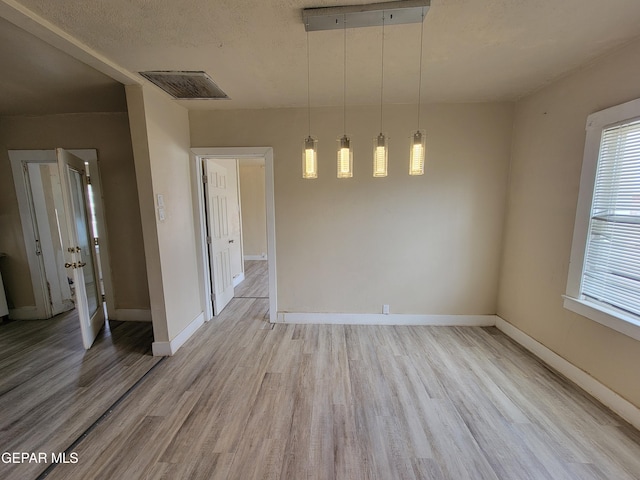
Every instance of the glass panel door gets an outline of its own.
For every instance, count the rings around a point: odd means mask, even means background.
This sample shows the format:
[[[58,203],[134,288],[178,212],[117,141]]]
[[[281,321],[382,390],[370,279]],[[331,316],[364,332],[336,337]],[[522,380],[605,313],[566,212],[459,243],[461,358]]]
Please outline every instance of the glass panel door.
[[[81,159],[58,147],[56,151],[65,206],[64,213],[69,235],[70,245],[66,249],[70,256],[70,261],[65,264],[72,274],[76,290],[76,304],[82,332],[83,342],[86,349],[90,348],[104,323],[105,317],[101,299],[94,254],[88,205],[88,188],[85,165]]]
[[[77,244],[80,248],[79,256],[80,260],[83,264],[84,282],[87,299],[87,305],[90,317],[94,315],[100,303],[92,252],[92,236],[90,230],[89,219],[85,199],[82,173],[68,167],[68,171],[70,179],[71,197],[73,207],[74,221],[77,234]]]

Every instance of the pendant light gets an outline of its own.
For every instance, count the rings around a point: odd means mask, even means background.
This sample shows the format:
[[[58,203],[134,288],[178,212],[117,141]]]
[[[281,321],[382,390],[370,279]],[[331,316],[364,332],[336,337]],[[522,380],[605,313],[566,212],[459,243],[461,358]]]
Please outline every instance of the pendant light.
[[[373,142],[373,177],[387,177],[388,155],[388,137],[383,133],[383,97],[384,75],[384,39],[385,13],[383,10],[382,15],[382,31],[381,66],[380,121],[380,132]]]
[[[343,16],[344,38],[344,70],[343,93],[343,124],[344,132],[343,136],[338,139],[337,164],[337,178],[351,178],[353,175],[353,152],[351,148],[351,139],[346,133],[346,91],[347,69],[347,49],[346,22],[346,15]]]
[[[318,175],[317,168],[317,150],[318,140],[314,137],[311,136],[311,122],[310,99],[310,66],[309,43],[309,35],[307,30],[306,36],[307,50],[307,57],[308,103],[308,135],[304,140],[302,159],[303,179],[316,179]]]
[[[420,58],[418,98],[417,110],[418,122],[418,129],[412,133],[410,145],[410,156],[409,175],[415,176],[424,174],[424,170],[426,139],[426,131],[420,129],[421,92],[422,74],[423,39],[424,25],[424,10],[422,14],[420,41]]]

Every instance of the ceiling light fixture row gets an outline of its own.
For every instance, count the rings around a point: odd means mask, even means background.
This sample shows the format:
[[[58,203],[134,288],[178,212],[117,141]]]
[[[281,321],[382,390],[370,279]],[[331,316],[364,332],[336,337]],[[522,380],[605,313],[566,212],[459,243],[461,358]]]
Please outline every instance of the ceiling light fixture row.
[[[429,6],[429,0],[406,0],[379,4],[360,6],[304,9],[303,16],[307,36],[306,40],[307,52],[308,134],[304,141],[302,159],[303,179],[314,179],[318,177],[318,140],[311,135],[310,78],[309,31],[333,29],[342,28],[344,37],[343,121],[343,135],[338,138],[337,161],[337,178],[353,178],[353,151],[351,147],[351,139],[346,133],[347,43],[346,28],[382,25],[381,58],[380,117],[380,134],[373,139],[373,177],[384,177],[388,176],[388,136],[383,133],[384,54],[385,24],[421,23],[420,45],[417,130],[411,134],[410,141],[409,175],[424,175],[426,132],[420,129],[420,113],[422,70],[423,21]]]

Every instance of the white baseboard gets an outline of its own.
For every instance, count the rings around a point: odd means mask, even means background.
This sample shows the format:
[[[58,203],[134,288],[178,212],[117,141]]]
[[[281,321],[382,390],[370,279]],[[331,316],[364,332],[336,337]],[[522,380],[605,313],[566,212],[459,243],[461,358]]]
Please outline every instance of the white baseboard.
[[[244,255],[244,260],[262,260],[266,261],[267,259],[267,255]]]
[[[109,319],[121,321],[135,321],[150,322],[152,321],[151,310],[149,309],[115,309],[115,312],[109,314]]]
[[[569,379],[627,421],[636,428],[640,430],[640,409],[616,393],[582,370],[577,367],[500,317],[496,317],[496,327],[501,331],[535,355],[548,365]]]
[[[38,308],[35,306],[26,306],[24,307],[20,307],[13,309],[9,309],[9,318],[12,320],[31,320],[44,319],[40,314]]]
[[[496,321],[496,315],[427,315],[405,314],[360,314],[338,313],[309,313],[277,312],[277,323],[308,324],[338,324],[361,325],[420,325],[443,326],[494,326]]]
[[[245,277],[244,273],[242,273],[237,276],[233,278],[233,286],[235,287],[239,285],[243,280],[244,282]]]
[[[154,356],[172,356],[204,323],[204,312],[202,312],[175,337],[170,342],[152,342],[152,352]]]

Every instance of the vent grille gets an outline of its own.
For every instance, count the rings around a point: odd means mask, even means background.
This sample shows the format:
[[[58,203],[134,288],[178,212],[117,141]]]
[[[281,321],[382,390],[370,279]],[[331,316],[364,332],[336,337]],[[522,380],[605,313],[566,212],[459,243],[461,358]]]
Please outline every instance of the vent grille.
[[[202,71],[149,71],[147,72],[139,72],[142,76],[156,85],[173,97],[177,99],[229,99],[226,93],[220,89],[206,73]]]

